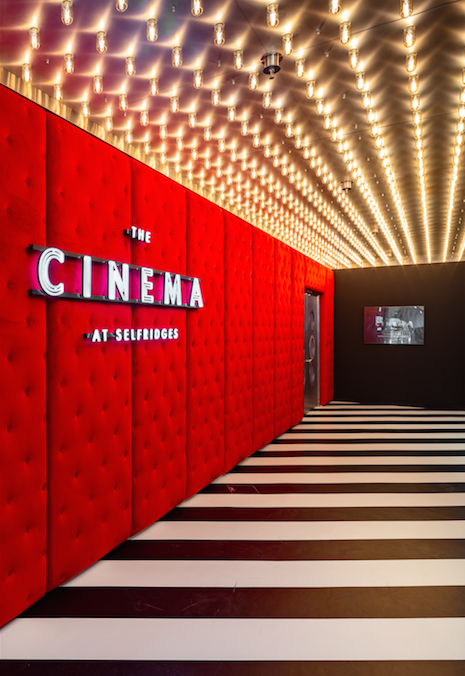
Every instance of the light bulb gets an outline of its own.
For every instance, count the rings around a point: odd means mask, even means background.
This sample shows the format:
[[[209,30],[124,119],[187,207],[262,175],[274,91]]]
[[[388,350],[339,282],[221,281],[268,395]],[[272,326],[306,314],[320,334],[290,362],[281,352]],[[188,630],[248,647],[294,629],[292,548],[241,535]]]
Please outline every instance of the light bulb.
[[[191,155],[192,161],[196,161],[198,157],[198,153],[196,147],[193,147],[191,150]]]
[[[73,22],[73,4],[71,0],[65,0],[62,2],[61,13],[61,20],[64,25],[71,25]]]
[[[40,32],[38,28],[36,27],[31,27],[29,31],[29,46],[30,46],[32,50],[38,50],[40,46]]]
[[[255,72],[253,72],[249,74],[249,84],[248,82],[249,89],[253,91],[257,89],[259,80],[258,79],[258,74]]]
[[[203,12],[204,8],[203,7],[203,0],[191,0],[191,11],[192,15],[196,17],[200,16]]]
[[[339,30],[340,42],[344,45],[348,44],[350,40],[351,34],[351,22],[346,21],[340,24]]]
[[[286,164],[284,164],[281,169],[281,172],[283,176],[286,176],[288,173],[288,168]]]
[[[225,42],[225,27],[223,23],[217,23],[214,27],[214,44],[217,46],[222,46]]]
[[[296,60],[295,65],[295,69],[296,75],[299,79],[300,78],[304,77],[305,73],[305,58],[301,58]]]
[[[182,137],[177,137],[176,140],[176,147],[178,151],[182,151],[184,147]]]
[[[133,133],[131,129],[127,129],[125,132],[125,140],[127,144],[132,144],[133,140]]]
[[[154,78],[150,79],[149,87],[149,91],[151,96],[157,96],[159,93],[159,85],[158,80],[157,78]]]
[[[167,130],[167,126],[164,124],[163,124],[159,126],[159,136],[162,141],[166,140],[168,134]]]
[[[190,128],[195,128],[196,126],[196,113],[194,112],[189,112],[188,115],[188,124]]]
[[[311,98],[314,96],[315,92],[315,80],[308,80],[306,84],[306,94],[307,98]]]
[[[293,135],[293,127],[292,122],[288,122],[285,126],[285,135],[287,138],[291,138]]]
[[[232,147],[230,155],[231,162],[236,162],[237,160],[237,151],[234,147],[233,149]],[[229,175],[228,178],[230,178]],[[228,184],[230,184],[229,182]]]
[[[297,149],[301,149],[302,147],[302,136],[299,134],[298,133],[295,137],[295,148]]]
[[[105,116],[105,129],[107,132],[111,132],[113,129],[113,123],[112,118],[111,116],[107,116],[106,118]]]
[[[172,96],[170,99],[170,111],[173,113],[177,113],[179,110],[179,97],[177,96]]]
[[[208,170],[212,167],[211,166],[210,158],[207,156],[204,161],[204,166],[206,170]]]
[[[293,35],[290,33],[288,33],[283,36],[282,41],[282,46],[284,54],[284,55],[288,55],[292,54],[293,48]]]
[[[413,113],[413,122],[414,126],[419,126],[421,123],[421,111],[418,110]]]
[[[149,115],[148,110],[144,110],[140,112],[140,122],[141,126],[148,126],[149,122]]]
[[[248,122],[247,120],[243,120],[241,123],[241,135],[243,136],[247,136],[249,132],[248,127]]]
[[[371,124],[376,121],[377,117],[376,115],[376,111],[372,108],[371,107],[367,109],[367,113],[366,115],[368,124]]]
[[[267,159],[268,158],[271,156],[271,150],[269,145],[265,145],[264,148],[264,155]]]
[[[366,91],[368,92],[362,92],[361,97],[361,103],[363,108],[366,109],[372,106],[372,98],[370,92]]]
[[[243,50],[236,50],[234,53],[234,66],[235,70],[241,70],[243,66]]]
[[[253,146],[254,148],[258,148],[260,145],[260,134],[261,133],[257,132],[253,134]]]
[[[223,153],[225,151],[226,147],[225,141],[224,138],[220,137],[218,140],[218,149],[220,153]]]
[[[323,114],[324,110],[324,99],[319,99],[316,102],[316,106],[318,116],[319,115]]]
[[[247,171],[247,163],[246,159],[243,159],[241,163],[241,170],[243,171]]]
[[[146,155],[150,155],[152,151],[150,142],[146,142],[148,141],[144,142],[144,154]]]
[[[401,18],[406,18],[410,17],[413,12],[413,0],[400,0],[400,14]]]
[[[235,106],[230,106],[229,108],[228,106],[227,117],[228,121],[231,122],[235,121],[236,114],[236,110]]]
[[[341,7],[339,0],[329,0],[328,10],[330,14],[336,14],[340,11]]]
[[[332,120],[331,114],[326,114],[324,117],[324,128],[326,129],[330,129],[331,127],[331,118]]]
[[[126,11],[128,7],[128,2],[125,0],[116,0],[116,7],[117,11],[122,12]]]
[[[332,142],[337,142],[338,138],[338,131],[336,127],[331,128],[331,132],[330,137]]]
[[[31,68],[30,64],[28,63],[23,63],[22,68],[22,78],[24,82],[29,83],[32,81]]]
[[[128,109],[128,105],[127,96],[124,92],[123,94],[119,95],[119,108],[122,112],[126,112]]]
[[[356,87],[358,91],[362,91],[366,85],[366,76],[365,72],[361,71],[355,74]]]
[[[146,36],[148,41],[153,43],[157,40],[158,36],[158,27],[157,20],[153,18],[149,19],[148,18],[146,29]]]
[[[206,141],[210,141],[212,137],[211,127],[210,126],[206,126],[204,129],[204,140]]]
[[[177,46],[172,48],[172,65],[175,67],[180,67],[182,64],[182,48],[179,46]]]
[[[459,97],[459,102],[461,103],[465,103],[465,87],[462,87]]]
[[[411,25],[404,29],[403,36],[403,43],[406,48],[410,48],[414,46],[416,35],[416,31],[415,26]]]
[[[310,155],[310,150],[308,146],[305,146],[303,150],[303,156],[305,159],[309,159]]]
[[[160,161],[162,165],[165,165],[166,163],[166,155],[163,151],[160,155]]]
[[[215,107],[219,106],[221,98],[221,94],[219,89],[213,89],[211,93],[211,102],[214,107]]]
[[[194,71],[193,78],[193,84],[194,88],[199,89],[202,87],[203,83],[203,73],[201,69],[197,69]]]
[[[274,3],[267,6],[267,25],[273,28],[278,26],[279,22],[279,15],[278,4]]]
[[[419,94],[415,94],[411,96],[410,107],[412,111],[415,111],[419,110],[420,106],[420,98]]]
[[[221,178],[222,176],[222,171],[220,166],[218,166],[216,170],[216,176],[217,178]]]
[[[192,170],[188,170],[188,174],[187,174],[189,182],[190,181],[194,180],[193,179],[193,172]]]
[[[126,60],[126,72],[127,76],[132,77],[136,74],[135,62],[134,57],[127,57]]]
[[[54,85],[54,96],[56,101],[62,101],[63,97],[63,89],[61,84],[59,83],[58,83]]]
[[[359,50],[357,49],[351,49],[353,50],[349,50],[348,54],[349,58],[349,64],[352,69],[356,69],[358,67],[359,63]]]
[[[263,108],[268,109],[271,107],[272,97],[272,93],[271,91],[267,91],[263,93],[263,98],[262,102],[263,104]]]
[[[465,119],[465,105],[460,105],[458,111],[458,116],[459,120],[461,120]]]
[[[414,72],[417,66],[417,55],[414,51],[406,56],[406,69],[408,73]]]
[[[94,93],[99,94],[103,92],[103,79],[101,75],[95,75],[93,79],[93,89]]]
[[[85,100],[86,101],[82,101],[81,104],[82,113],[85,118],[88,118],[90,114],[89,105],[87,101]]]
[[[74,71],[74,58],[73,54],[69,53],[68,53],[64,55],[64,69],[67,74],[72,74]]]
[[[283,120],[283,109],[281,108],[276,108],[275,111],[274,121],[276,124],[280,124]]]

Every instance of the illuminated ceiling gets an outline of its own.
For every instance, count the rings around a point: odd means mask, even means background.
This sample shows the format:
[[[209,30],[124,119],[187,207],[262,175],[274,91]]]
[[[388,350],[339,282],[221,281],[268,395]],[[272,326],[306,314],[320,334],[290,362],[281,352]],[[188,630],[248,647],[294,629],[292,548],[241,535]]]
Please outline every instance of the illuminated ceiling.
[[[274,27],[267,25],[268,0],[203,0],[203,13],[193,16],[190,0],[75,0],[73,4],[52,0],[0,0],[0,81],[195,190],[332,268],[456,261],[463,258],[465,246],[465,170],[461,161],[465,148],[465,0],[438,4],[432,0],[319,0],[278,2],[279,24]],[[280,54],[267,60],[282,67],[276,74],[264,74],[262,56]],[[224,45],[213,44],[216,24],[224,24]],[[30,28],[38,28],[39,48],[32,49]],[[65,73],[65,55],[72,55],[74,73]],[[66,5],[72,4],[73,22],[65,26]],[[175,66],[175,47],[182,47],[182,65]],[[412,5],[409,18],[400,17],[401,5]],[[292,52],[287,55],[284,36],[292,34]],[[194,88],[194,71],[201,71],[202,87]],[[157,40],[151,32],[147,20],[156,19]],[[250,89],[252,73],[258,74],[258,88]],[[350,22],[350,37],[341,29],[343,22]],[[120,110],[122,93],[126,95],[127,111]]]

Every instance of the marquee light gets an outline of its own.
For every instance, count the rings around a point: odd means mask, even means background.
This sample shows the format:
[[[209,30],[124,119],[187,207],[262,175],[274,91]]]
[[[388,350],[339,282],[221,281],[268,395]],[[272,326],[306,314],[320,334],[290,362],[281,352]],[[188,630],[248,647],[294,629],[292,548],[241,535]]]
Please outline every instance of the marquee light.
[[[63,0],[61,8],[61,20],[64,25],[68,26],[73,23],[73,4],[71,0]]]
[[[268,5],[266,14],[267,24],[269,27],[274,28],[278,26],[279,22],[279,11],[277,3],[273,3]]]
[[[153,18],[148,19],[146,29],[146,35],[148,42],[154,43],[158,38],[158,27],[157,20]]]
[[[220,46],[224,45],[225,41],[225,27],[223,23],[220,22],[214,25],[214,43],[216,46]]]

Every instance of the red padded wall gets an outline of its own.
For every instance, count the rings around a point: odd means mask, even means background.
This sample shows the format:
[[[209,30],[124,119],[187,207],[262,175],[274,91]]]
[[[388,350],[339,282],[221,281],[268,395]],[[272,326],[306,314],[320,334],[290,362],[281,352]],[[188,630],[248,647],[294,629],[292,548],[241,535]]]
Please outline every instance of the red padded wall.
[[[326,277],[325,291],[320,300],[320,405],[324,405],[333,399],[334,393],[334,274],[333,270],[325,269]]]
[[[5,88],[0,86],[0,109],[2,113],[2,125],[0,137],[0,332],[0,547],[0,625],[6,622],[43,595],[46,588],[46,479],[46,367],[45,363],[46,341],[46,302],[29,297],[28,290],[33,287],[35,259],[25,251],[30,243],[45,245],[45,111]]]
[[[254,449],[259,449],[273,439],[275,410],[274,403],[275,353],[274,336],[275,312],[274,254],[275,246],[275,240],[261,230],[253,229],[253,312],[254,366],[253,370],[254,386],[254,417],[253,440]]]
[[[132,348],[133,370],[132,401],[133,418],[132,449],[133,456],[132,529],[133,534],[149,525],[183,500],[186,493],[186,310],[162,308],[133,307],[133,328],[177,327],[180,338],[159,343],[135,343]],[[132,225],[151,232],[151,243],[132,240],[132,263],[175,273],[186,274],[186,192],[183,187],[133,159],[131,163],[132,185]]]
[[[325,291],[326,279],[326,268],[320,264],[305,256],[305,288],[321,293]]]
[[[275,376],[274,380],[275,406],[275,422],[274,435],[278,436],[285,432],[291,425],[291,248],[276,239],[275,244]]]
[[[225,228],[225,406],[225,460],[224,471],[226,472],[253,452],[253,388],[252,283],[252,226],[228,212],[224,212]]]
[[[298,424],[302,419],[304,412],[304,326],[305,322],[304,313],[305,273],[306,257],[297,251],[292,250],[291,255],[292,266],[291,281],[291,308],[292,312],[291,317],[291,426]]]
[[[48,467],[49,489],[48,530],[48,589],[53,588],[95,561],[129,536],[131,517],[131,349],[129,344],[112,342],[89,344],[82,335],[97,328],[131,327],[131,306],[118,304],[55,300],[48,302]],[[130,242],[121,231],[130,224],[130,158],[50,114],[47,119],[47,245],[130,263]],[[71,287],[79,282],[67,280]]]
[[[191,192],[187,192],[187,274],[201,279],[204,307],[200,310],[189,310],[187,320],[187,496],[192,495],[223,473],[224,467],[224,219],[223,212],[218,206]]]

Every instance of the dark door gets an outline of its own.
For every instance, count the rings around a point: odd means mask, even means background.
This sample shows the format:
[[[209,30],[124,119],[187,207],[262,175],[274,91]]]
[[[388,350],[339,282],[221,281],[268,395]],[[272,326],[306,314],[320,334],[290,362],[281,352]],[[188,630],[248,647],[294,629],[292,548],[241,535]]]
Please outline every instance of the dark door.
[[[304,403],[306,412],[310,409],[315,408],[319,402],[319,382],[318,378],[319,364],[319,297],[306,290],[305,295],[305,350]]]

